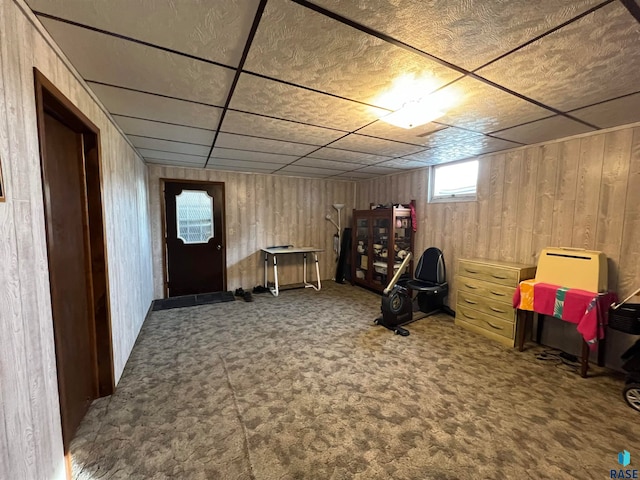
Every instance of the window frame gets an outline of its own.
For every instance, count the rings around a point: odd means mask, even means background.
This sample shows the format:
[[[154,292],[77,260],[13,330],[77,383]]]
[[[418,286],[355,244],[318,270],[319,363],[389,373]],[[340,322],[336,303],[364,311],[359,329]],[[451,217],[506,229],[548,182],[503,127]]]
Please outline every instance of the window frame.
[[[428,203],[466,202],[477,201],[478,178],[478,174],[476,176],[475,189],[473,193],[453,194],[446,196],[441,195],[439,196],[434,196],[436,170],[443,167],[450,167],[456,165],[467,163],[476,162],[478,163],[478,173],[480,168],[480,159],[474,158],[451,162],[450,162],[429,166],[428,191]]]

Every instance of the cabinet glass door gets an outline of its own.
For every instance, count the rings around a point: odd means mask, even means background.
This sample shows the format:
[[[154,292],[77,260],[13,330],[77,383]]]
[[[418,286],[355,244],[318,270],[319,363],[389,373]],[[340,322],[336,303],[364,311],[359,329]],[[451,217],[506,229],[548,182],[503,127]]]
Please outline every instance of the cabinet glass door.
[[[412,227],[410,214],[402,215],[400,214],[396,216],[394,234],[394,265],[398,268],[411,248],[411,241]],[[407,270],[402,273],[410,273],[407,266]]]
[[[374,271],[373,270],[372,284],[386,286],[388,273],[389,255],[393,255],[393,250],[389,251],[390,222],[390,218],[378,218],[373,220],[373,225],[372,232],[373,236],[372,241],[372,255]]]
[[[355,257],[356,267],[355,272],[356,280],[360,280],[362,281],[366,280],[369,267],[368,256],[370,244],[369,231],[369,221],[365,218],[361,218],[356,220],[356,251],[357,253]]]

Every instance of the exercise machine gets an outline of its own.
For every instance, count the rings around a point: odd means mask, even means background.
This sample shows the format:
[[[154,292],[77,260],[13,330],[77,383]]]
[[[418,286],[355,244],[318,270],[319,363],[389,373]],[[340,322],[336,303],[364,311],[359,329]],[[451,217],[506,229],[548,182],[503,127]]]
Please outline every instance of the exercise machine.
[[[382,316],[375,319],[374,323],[393,331],[396,335],[407,336],[411,333],[401,326],[413,321],[413,301],[408,290],[405,286],[398,284],[399,279],[403,275],[412,255],[409,251],[403,261],[386,287],[383,291],[381,309]]]

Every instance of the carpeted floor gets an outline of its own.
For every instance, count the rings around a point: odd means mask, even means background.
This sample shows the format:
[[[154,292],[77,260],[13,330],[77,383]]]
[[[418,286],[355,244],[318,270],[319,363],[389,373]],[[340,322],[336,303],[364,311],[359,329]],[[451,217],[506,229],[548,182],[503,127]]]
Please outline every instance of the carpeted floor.
[[[517,479],[610,478],[610,469],[621,468],[616,461],[619,450],[631,451],[631,469],[640,467],[640,415],[625,404],[621,397],[622,377],[597,369],[585,380],[563,364],[535,360],[540,346],[521,353],[454,326],[451,316],[432,316],[409,325],[410,337],[400,337],[371,323],[379,311],[379,297],[359,288],[327,282],[319,293],[308,289],[282,292],[277,299],[269,294],[254,295],[254,302],[239,301],[153,312],[145,324],[114,396],[95,401],[71,446],[75,479],[106,479]]]

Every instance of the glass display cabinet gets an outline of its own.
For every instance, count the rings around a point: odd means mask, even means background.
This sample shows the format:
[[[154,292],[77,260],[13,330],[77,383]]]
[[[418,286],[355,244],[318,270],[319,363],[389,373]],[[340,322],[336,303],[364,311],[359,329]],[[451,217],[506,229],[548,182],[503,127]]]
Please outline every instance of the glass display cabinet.
[[[352,272],[352,284],[357,284],[381,292],[400,265],[408,252],[413,252],[414,240],[411,217],[411,210],[409,206],[405,206],[386,208],[375,208],[367,210],[357,210],[353,211]],[[409,264],[405,273],[413,273],[413,258]]]

